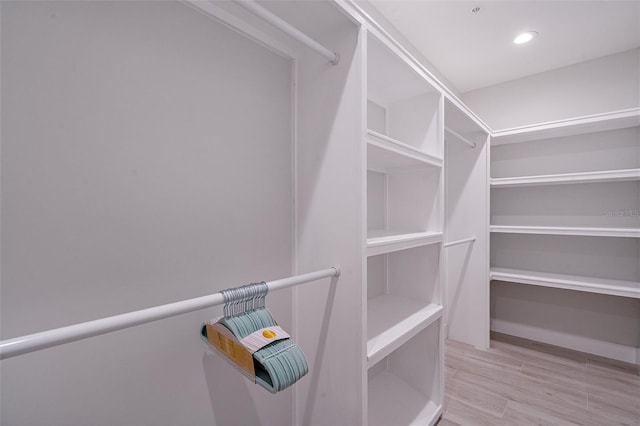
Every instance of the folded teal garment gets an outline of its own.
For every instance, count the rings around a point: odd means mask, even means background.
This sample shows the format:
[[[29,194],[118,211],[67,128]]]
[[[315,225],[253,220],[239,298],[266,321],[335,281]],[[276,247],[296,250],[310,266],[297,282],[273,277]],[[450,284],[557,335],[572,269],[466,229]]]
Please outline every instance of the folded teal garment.
[[[308,366],[303,352],[291,339],[287,338],[270,343],[253,353],[254,365],[256,376],[256,383],[273,393],[278,392],[291,386],[308,372]],[[261,329],[277,325],[267,308],[252,309],[233,316],[221,318],[218,322],[226,327],[239,340]],[[204,340],[208,342],[206,327],[204,324],[201,333]]]

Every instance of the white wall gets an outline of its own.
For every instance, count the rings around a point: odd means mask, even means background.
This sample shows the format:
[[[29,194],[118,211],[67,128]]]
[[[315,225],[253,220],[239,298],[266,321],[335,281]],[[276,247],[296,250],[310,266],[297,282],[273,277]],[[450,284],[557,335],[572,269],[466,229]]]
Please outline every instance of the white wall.
[[[624,52],[484,88],[465,93],[461,97],[471,109],[494,130],[502,129],[593,114],[640,106],[640,49],[633,49]]]
[[[292,153],[291,62],[176,2],[2,2],[2,165],[2,291],[1,309],[2,339],[202,295],[255,280],[287,277],[292,271]],[[198,333],[201,322],[218,314],[220,309],[206,310],[2,361],[1,380],[2,424],[124,425],[291,424],[292,390],[274,396],[243,378],[216,355],[208,355]],[[291,328],[291,292],[285,291],[268,296],[268,305],[282,326]]]

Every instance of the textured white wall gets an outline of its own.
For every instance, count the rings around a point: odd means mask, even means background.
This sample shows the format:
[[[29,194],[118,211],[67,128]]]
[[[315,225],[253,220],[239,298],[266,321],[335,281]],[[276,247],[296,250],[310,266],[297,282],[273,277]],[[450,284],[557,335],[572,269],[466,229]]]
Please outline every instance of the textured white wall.
[[[270,280],[290,275],[292,266],[291,62],[177,2],[2,2],[2,223],[2,290],[1,309],[2,339],[203,295],[255,280]],[[221,309],[210,309],[2,361],[1,380],[2,424],[139,425],[291,424],[292,391],[273,395],[250,383],[216,355],[207,355],[198,334],[201,322],[218,314]],[[283,327],[291,328],[290,291],[270,294],[268,304]]]
[[[635,107],[640,106],[640,49],[633,49],[624,52],[488,87],[464,93],[461,99],[494,130],[502,129],[581,116]]]

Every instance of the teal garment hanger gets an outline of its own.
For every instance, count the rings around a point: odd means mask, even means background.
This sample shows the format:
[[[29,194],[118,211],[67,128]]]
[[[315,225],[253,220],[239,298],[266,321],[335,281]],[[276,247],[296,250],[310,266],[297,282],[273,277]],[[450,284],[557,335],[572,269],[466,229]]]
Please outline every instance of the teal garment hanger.
[[[276,393],[289,387],[308,373],[308,365],[303,352],[291,339],[287,338],[270,343],[253,353],[255,376],[255,382],[272,393]],[[224,311],[225,316],[217,322],[224,326],[239,340],[259,330],[277,325],[271,314],[264,305],[268,288],[265,283],[258,283],[222,291],[225,301]],[[202,325],[201,336],[208,344],[206,325]]]

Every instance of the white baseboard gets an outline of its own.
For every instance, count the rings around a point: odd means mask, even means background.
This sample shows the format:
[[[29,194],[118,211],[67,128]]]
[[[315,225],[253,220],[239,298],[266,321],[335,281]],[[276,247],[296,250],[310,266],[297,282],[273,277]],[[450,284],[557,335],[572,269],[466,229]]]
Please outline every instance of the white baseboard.
[[[600,356],[617,360],[632,364],[640,365],[640,348],[618,344],[560,332],[501,320],[491,319],[491,330],[497,332],[540,342]]]

